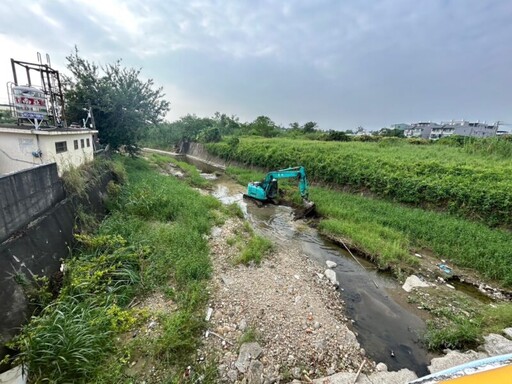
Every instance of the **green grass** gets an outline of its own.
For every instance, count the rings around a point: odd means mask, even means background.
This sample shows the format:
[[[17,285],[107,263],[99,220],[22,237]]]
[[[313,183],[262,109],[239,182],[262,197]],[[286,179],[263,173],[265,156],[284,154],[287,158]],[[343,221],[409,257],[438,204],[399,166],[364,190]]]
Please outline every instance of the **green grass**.
[[[162,361],[169,365],[175,365],[178,363],[186,367],[190,362],[190,357],[196,350],[200,343],[200,336],[205,326],[204,319],[194,315],[189,311],[181,310],[163,318],[163,331],[161,335],[155,342],[155,352]]]
[[[194,187],[201,188],[206,188],[212,185],[211,183],[200,175],[200,172],[195,166],[185,162],[180,161],[173,157],[160,154],[152,153],[148,155],[149,161],[157,165],[162,169],[167,170],[170,163],[178,167],[185,172],[186,178],[188,184]]]
[[[384,201],[322,188],[312,188],[310,194],[319,214],[326,218],[319,223],[319,229],[325,234],[342,237],[374,257],[379,265],[383,266],[401,262],[414,263],[413,258],[406,256],[414,249],[430,249],[440,258],[445,258],[458,265],[475,269],[488,278],[499,281],[505,286],[512,286],[512,254],[510,250],[512,236],[510,232],[490,228],[485,225],[455,217],[445,213],[426,211],[416,208],[410,208]]]
[[[246,185],[252,181],[260,181],[265,177],[265,173],[260,171],[251,170],[239,167],[231,166],[226,168],[226,174],[233,178],[235,180],[242,185]]]
[[[112,334],[108,324],[108,317],[105,307],[86,301],[81,298],[69,297],[47,307],[40,316],[33,318],[28,326],[24,328],[23,337],[19,340],[18,347],[22,349],[18,357],[28,368],[32,382],[75,382],[79,380],[86,382],[92,379],[97,371],[97,363],[108,356],[112,352],[113,346],[111,340]]]
[[[398,270],[405,266],[415,266],[419,260],[410,256],[414,250],[428,249],[432,251],[440,258],[448,259],[455,264],[477,270],[490,279],[496,280],[505,286],[512,286],[512,254],[510,250],[512,235],[509,231],[490,228],[483,224],[463,219],[448,213],[428,211],[418,208],[403,206],[395,203],[320,187],[311,187],[310,192],[310,199],[316,203],[316,210],[323,217],[318,226],[322,234],[340,239],[370,256],[382,268],[390,267]],[[231,166],[227,172],[243,185],[249,180],[259,180],[263,174]]]
[[[241,338],[237,341],[240,346],[245,343],[254,342],[262,342],[261,337],[261,336],[256,329],[252,327],[248,327],[240,337]]]
[[[497,304],[499,305],[490,306],[486,307],[482,312],[482,325],[485,333],[501,333],[503,329],[507,328],[512,327],[512,304]]]
[[[180,378],[184,369],[193,359],[204,325],[204,307],[208,299],[207,282],[212,272],[206,236],[214,223],[227,214],[216,199],[202,195],[184,182],[173,177],[159,174],[155,167],[142,159],[122,158],[116,166],[122,176],[121,165],[125,168],[128,182],[109,199],[110,214],[102,223],[96,234],[78,236],[81,245],[67,264],[64,286],[58,299],[25,327],[15,344],[21,351],[18,360],[26,364],[33,381],[114,382],[128,382],[137,378],[127,377],[124,371],[129,361],[130,351],[136,352],[138,340],[128,341],[126,345],[119,342],[123,333],[132,330],[140,320],[137,310],[128,308],[134,297],[157,291],[169,293],[178,310],[161,318],[161,331],[156,339],[144,344],[144,356],[154,359],[152,363],[163,368],[164,380],[171,382]]]
[[[236,263],[240,263],[246,265],[253,263],[259,265],[264,258],[269,255],[273,248],[272,242],[265,238],[258,235],[253,235],[250,239],[245,247],[237,259],[236,258]]]
[[[431,350],[440,351],[447,348],[454,349],[461,349],[474,348],[483,342],[483,336],[492,333],[501,334],[504,329],[512,326],[512,305],[508,303],[485,305],[476,301],[469,301],[455,294],[453,294],[441,299],[441,305],[437,304],[435,308],[425,308],[433,314],[433,319],[427,322],[427,331],[423,338],[427,347]]]
[[[467,316],[461,315],[457,316],[452,316],[449,322],[440,327],[439,322],[428,322],[428,329],[424,337],[425,342],[428,349],[440,351],[447,348],[452,349],[464,349],[476,347],[481,339],[481,325],[478,320],[468,318]]]

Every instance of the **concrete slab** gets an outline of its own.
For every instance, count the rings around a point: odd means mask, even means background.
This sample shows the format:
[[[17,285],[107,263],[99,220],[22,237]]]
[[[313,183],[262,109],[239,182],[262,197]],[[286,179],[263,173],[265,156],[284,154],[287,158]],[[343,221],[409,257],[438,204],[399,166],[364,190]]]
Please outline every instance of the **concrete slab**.
[[[484,351],[491,356],[495,356],[512,353],[512,340],[507,339],[503,336],[496,334],[490,334],[484,337],[485,342],[483,346]]]
[[[472,361],[482,359],[488,357],[488,355],[482,352],[476,352],[471,350],[466,352],[450,351],[444,356],[432,359],[431,364],[428,368],[431,373],[435,373]]]
[[[397,372],[377,372],[367,376],[365,374],[361,374],[355,383],[360,384],[373,384],[377,383],[382,384],[406,384],[410,381],[417,379],[417,377],[415,373],[406,369],[403,369]],[[357,373],[338,373],[333,375],[326,377],[313,380],[313,383],[318,384],[353,384]]]

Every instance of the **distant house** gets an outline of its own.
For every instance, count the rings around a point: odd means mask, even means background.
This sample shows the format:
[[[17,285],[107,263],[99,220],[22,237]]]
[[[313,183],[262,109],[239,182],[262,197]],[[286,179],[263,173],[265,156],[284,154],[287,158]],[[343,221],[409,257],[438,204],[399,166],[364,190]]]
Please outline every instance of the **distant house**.
[[[70,166],[76,167],[89,161],[93,160],[94,146],[93,137],[98,131],[86,129],[71,129],[59,128],[35,129],[29,126],[3,125],[0,129],[0,175],[15,172],[43,164],[56,162],[60,176]]]
[[[405,130],[410,128],[411,126],[410,124],[400,123],[396,124],[392,124],[390,127],[390,129],[400,130],[401,131],[405,131]]]
[[[404,136],[410,138],[418,138],[429,139],[431,134],[432,130],[437,128],[441,125],[431,122],[418,122],[416,123],[410,124],[410,126],[404,130]]]
[[[453,135],[482,138],[487,137],[492,137],[496,136],[498,128],[498,124],[491,125],[479,122],[471,122],[463,120],[459,121],[442,122],[440,126],[433,128],[430,134],[430,139],[435,140]]]
[[[512,132],[508,130],[502,129],[496,131],[496,136],[505,136],[512,135]]]

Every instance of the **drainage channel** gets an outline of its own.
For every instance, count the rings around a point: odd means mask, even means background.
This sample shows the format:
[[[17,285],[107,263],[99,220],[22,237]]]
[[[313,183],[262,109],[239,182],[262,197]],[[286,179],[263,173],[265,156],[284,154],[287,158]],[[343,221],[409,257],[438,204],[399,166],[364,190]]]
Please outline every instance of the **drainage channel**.
[[[285,206],[266,205],[261,208],[250,202],[244,202],[242,195],[244,189],[222,174],[214,181],[215,189],[212,194],[225,204],[238,203],[253,227],[275,241],[286,239],[291,240],[301,247],[305,255],[325,267],[327,260],[334,261],[337,265],[334,270],[340,283],[340,294],[345,303],[347,317],[351,319],[353,328],[361,345],[366,351],[367,355],[377,362],[384,362],[390,370],[396,371],[406,367],[420,376],[428,373],[427,366],[430,362],[430,357],[418,339],[425,329],[425,322],[414,313],[414,308],[406,303],[401,288],[393,278],[376,270],[372,264],[362,259],[356,260],[342,249],[321,237],[316,230],[305,225],[297,227],[297,222],[293,220],[293,210]],[[220,170],[199,162],[187,160],[203,172],[220,174]]]

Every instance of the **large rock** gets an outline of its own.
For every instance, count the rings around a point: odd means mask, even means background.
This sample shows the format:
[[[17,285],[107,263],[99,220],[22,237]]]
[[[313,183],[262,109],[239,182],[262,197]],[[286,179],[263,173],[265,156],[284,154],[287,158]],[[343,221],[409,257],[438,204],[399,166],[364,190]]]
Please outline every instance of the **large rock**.
[[[471,361],[478,360],[485,358],[487,355],[483,353],[470,350],[466,352],[450,351],[444,356],[432,359],[431,364],[428,368],[430,373],[434,373],[442,371],[459,365],[467,363]]]
[[[504,354],[508,354],[512,353],[512,341],[508,339],[503,336],[496,334],[489,334],[488,336],[484,336],[485,341],[483,347],[484,351],[491,356],[495,356]]]
[[[237,361],[235,363],[236,368],[241,372],[245,373],[249,367],[251,360],[254,360],[258,358],[262,352],[262,348],[260,346],[257,342],[246,343],[242,344]]]
[[[508,338],[512,339],[512,326],[511,328],[507,328],[503,330],[503,332]]]
[[[334,268],[338,267],[337,266],[337,263],[333,262],[334,261],[327,260],[326,263],[327,267],[331,269]]]
[[[24,372],[21,365],[0,374],[0,383],[5,384],[26,384],[27,381],[26,372]]]
[[[406,280],[402,287],[406,292],[411,292],[413,288],[428,287],[431,285],[429,283],[422,280],[417,276],[415,275],[410,275]]]
[[[337,279],[336,274],[333,270],[329,269],[325,270],[324,274],[330,281],[333,285],[338,286],[339,286],[339,283]]]
[[[418,378],[415,373],[407,369],[403,369],[397,372],[377,372],[367,376],[363,374],[360,375],[357,380],[357,384],[405,384]],[[344,373],[339,373],[326,377],[313,380],[313,383],[318,384],[322,384],[326,383],[333,384],[353,384],[357,373],[342,372]]]
[[[260,361],[254,360],[250,362],[250,363],[247,374],[246,373],[247,383],[250,384],[262,384],[263,382],[263,365]]]

